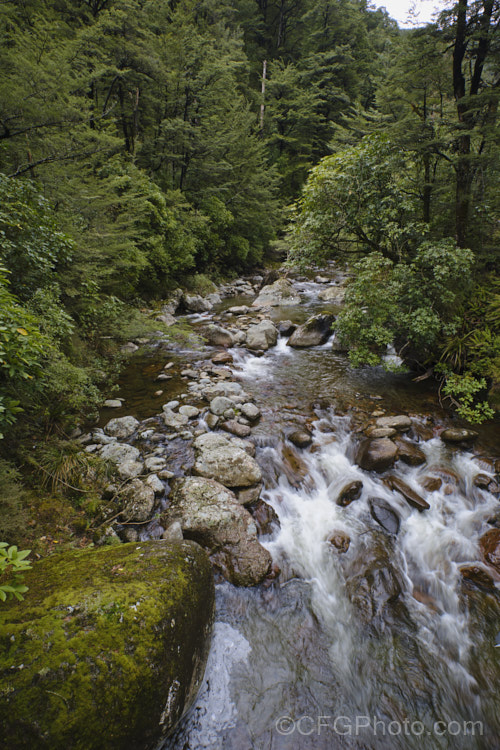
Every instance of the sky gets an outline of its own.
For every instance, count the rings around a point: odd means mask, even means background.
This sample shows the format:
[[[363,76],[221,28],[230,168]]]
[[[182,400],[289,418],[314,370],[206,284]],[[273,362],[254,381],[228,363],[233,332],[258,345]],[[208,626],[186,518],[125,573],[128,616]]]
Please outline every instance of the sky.
[[[399,26],[412,26],[413,24],[407,22],[408,10],[415,4],[418,14],[418,18],[419,24],[423,25],[432,20],[432,13],[437,9],[442,9],[444,5],[443,0],[375,0],[374,5],[377,7],[385,7],[391,17],[398,21]]]

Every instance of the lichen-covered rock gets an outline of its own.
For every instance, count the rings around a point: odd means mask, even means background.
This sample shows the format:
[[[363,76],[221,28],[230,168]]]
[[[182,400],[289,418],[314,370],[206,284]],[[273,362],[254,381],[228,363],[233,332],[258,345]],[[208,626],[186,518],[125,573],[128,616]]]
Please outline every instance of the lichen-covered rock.
[[[214,479],[227,487],[248,487],[260,482],[262,476],[260,468],[257,463],[241,444],[245,442],[221,433],[208,433],[200,436],[194,441],[195,455],[194,473],[203,477]]]
[[[121,464],[128,461],[137,461],[140,456],[140,451],[135,447],[127,444],[117,443],[112,443],[107,445],[104,445],[100,451],[101,458],[116,464]]]
[[[297,348],[302,348],[321,345],[326,342],[332,334],[332,324],[335,316],[327,314],[319,314],[310,318],[296,329],[287,342],[289,346]]]
[[[257,528],[249,512],[240,505],[233,492],[212,479],[189,477],[176,480],[170,500],[170,505],[162,520],[164,526],[179,520],[185,538],[193,539],[209,550],[213,561],[227,579],[235,585],[248,586],[260,583],[268,573],[271,565],[271,557],[268,551],[260,545],[257,539]]]
[[[298,305],[301,301],[300,296],[290,281],[284,278],[279,278],[273,283],[262,288],[258,296],[251,305],[255,307],[271,306],[294,305]]]
[[[0,630],[0,710],[2,718],[2,739],[4,747],[43,750],[150,750],[166,737],[194,700],[202,679],[209,647],[214,607],[214,590],[212,572],[206,553],[193,542],[170,543],[161,541],[65,552],[36,563],[24,578],[30,590],[23,602],[13,601],[3,603]]]
[[[182,298],[182,302],[184,307],[187,312],[194,313],[200,313],[209,311],[213,308],[213,303],[209,300],[198,295],[194,294],[189,294],[185,293]]]
[[[120,492],[119,496],[121,504],[123,502],[122,512],[122,516],[125,521],[139,523],[148,520],[154,507],[155,493],[152,487],[137,479],[132,479]]]
[[[211,323],[203,333],[204,338],[207,340],[207,343],[213,346],[232,347],[234,344],[234,339],[232,333],[228,330]]]
[[[132,435],[136,431],[139,426],[139,421],[132,416],[123,416],[125,417],[116,418],[109,421],[104,428],[104,431],[109,435],[121,439],[126,439]]]

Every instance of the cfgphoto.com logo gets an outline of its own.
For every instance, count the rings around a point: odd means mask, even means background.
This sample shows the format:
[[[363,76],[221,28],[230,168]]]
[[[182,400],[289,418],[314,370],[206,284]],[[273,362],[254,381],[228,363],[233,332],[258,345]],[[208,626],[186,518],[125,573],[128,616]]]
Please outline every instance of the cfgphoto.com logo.
[[[357,736],[369,734],[375,737],[406,736],[479,736],[483,736],[483,724],[479,721],[437,720],[433,725],[429,726],[420,721],[407,719],[403,721],[385,721],[372,716],[361,715],[352,717],[323,715],[315,716],[304,715],[297,717],[283,715],[276,720],[275,725],[276,731],[281,735],[289,735],[296,734],[304,736],[334,734],[338,736]]]

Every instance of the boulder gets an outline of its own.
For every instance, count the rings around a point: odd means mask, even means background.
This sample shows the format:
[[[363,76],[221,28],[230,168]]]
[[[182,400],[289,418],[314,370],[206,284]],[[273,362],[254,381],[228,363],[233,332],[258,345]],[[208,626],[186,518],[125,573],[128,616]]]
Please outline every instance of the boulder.
[[[362,481],[356,480],[351,482],[344,486],[340,493],[335,503],[340,506],[345,507],[360,497],[362,492],[363,486]]]
[[[123,480],[132,478],[137,477],[143,472],[144,466],[141,461],[131,460],[127,460],[123,462],[118,464],[117,470],[120,477]]]
[[[247,506],[251,505],[255,503],[259,500],[262,487],[261,482],[251,487],[235,490],[235,494],[239,503],[242,505]]]
[[[100,455],[103,460],[107,460],[118,465],[128,461],[137,461],[140,456],[139,450],[135,447],[127,444],[117,443],[112,443],[103,446],[100,451]]]
[[[468,442],[473,440],[477,437],[478,433],[472,430],[457,428],[448,428],[443,431],[440,436],[443,441],[454,444],[455,443]]]
[[[173,325],[177,322],[175,318],[172,314],[166,311],[161,314],[155,317],[155,320],[159,322],[168,327]]]
[[[159,496],[164,494],[165,488],[163,483],[160,479],[157,474],[151,474],[145,479],[145,484],[153,490],[155,496]]]
[[[162,457],[156,456],[151,456],[145,459],[145,465],[148,472],[156,473],[160,471],[166,467],[166,459]]]
[[[219,352],[213,356],[212,355],[211,361],[215,364],[233,364],[233,357],[230,353],[223,351],[224,352]]]
[[[204,330],[203,335],[210,346],[232,347],[234,344],[234,339],[231,332],[219,326],[213,324],[208,326],[208,328]]]
[[[105,425],[104,430],[107,434],[118,439],[126,439],[132,435],[139,427],[139,421],[132,416],[123,416],[125,417],[115,418],[111,420]]]
[[[172,492],[170,505],[164,517],[163,526],[178,520],[182,528],[184,537],[195,540],[210,552],[212,560],[230,582],[236,585],[249,586],[260,583],[270,570],[272,560],[269,552],[260,545],[257,538],[257,529],[249,512],[240,505],[232,492],[214,480],[205,478],[188,477],[176,481]]]
[[[365,622],[370,623],[381,616],[383,612],[396,603],[402,593],[403,587],[399,576],[386,554],[381,554],[379,550],[370,550],[357,561],[358,571],[346,582],[346,590],[352,602]]]
[[[369,437],[374,439],[379,438],[391,438],[397,435],[397,431],[393,428],[385,427],[381,427],[371,426],[365,430],[365,434]]]
[[[356,462],[363,470],[382,472],[393,466],[397,455],[397,447],[389,438],[378,438],[363,441],[358,449],[356,457]]]
[[[370,512],[375,521],[386,531],[391,534],[397,534],[400,526],[400,520],[399,516],[389,503],[381,498],[375,497],[369,498],[369,504]]]
[[[482,555],[484,560],[487,565],[492,567],[497,573],[500,573],[500,529],[495,528],[488,531],[481,537],[479,542]]]
[[[254,307],[297,305],[301,302],[300,296],[290,281],[284,278],[279,278],[271,284],[262,287],[258,296],[251,305]]]
[[[185,293],[182,299],[183,305],[186,311],[192,313],[201,313],[210,311],[213,307],[213,303],[209,300],[198,295]]]
[[[275,530],[273,529],[280,527],[279,517],[272,507],[272,506],[260,499],[258,499],[246,508],[251,514],[256,524],[259,534],[265,535],[270,534]]]
[[[171,543],[156,541],[90,549],[66,551],[37,562],[24,576],[30,592],[23,601],[2,602],[0,649],[2,740],[5,747],[50,750],[124,750],[156,747],[166,738],[191,705],[202,682],[210,644],[214,609],[213,573],[205,551],[192,542]]]
[[[291,433],[288,438],[294,445],[300,448],[306,448],[312,444],[312,438],[311,434],[307,431],[302,429],[298,429]]]
[[[132,354],[138,351],[139,347],[140,346],[138,346],[132,342],[127,342],[127,343],[121,346],[120,348],[120,352],[125,355]]]
[[[384,478],[384,483],[391,489],[396,491],[404,497],[408,504],[420,511],[426,510],[430,509],[430,505],[416,492],[402,480],[398,477],[392,475]]]
[[[200,411],[198,408],[191,405],[182,405],[179,409],[179,414],[188,417],[189,420],[196,417],[199,415]]]
[[[480,589],[493,592],[496,592],[495,580],[499,581],[499,577],[491,574],[486,568],[480,565],[465,565],[458,568],[464,580]]]
[[[278,338],[278,330],[270,320],[263,320],[258,324],[250,327],[246,334],[245,344],[247,348],[254,350],[267,350],[270,346],[275,346]]]
[[[408,465],[413,466],[423,465],[427,460],[425,454],[418,446],[411,442],[402,438],[398,438],[394,441],[398,450],[398,458]]]
[[[327,314],[319,314],[310,318],[296,329],[287,342],[289,346],[296,348],[302,348],[321,345],[326,342],[332,334],[332,324],[335,316]]]
[[[221,433],[209,433],[199,436],[194,442],[195,456],[194,473],[203,477],[214,479],[227,487],[249,487],[261,481],[262,476],[260,468],[255,460],[248,452],[249,448],[245,446],[246,441],[240,440]]]
[[[108,408],[121,408],[123,404],[121,399],[106,399],[103,404],[103,407]]]
[[[175,413],[170,409],[164,406],[162,415],[165,425],[170,428],[177,430],[182,429],[182,427],[188,423],[189,419],[186,415],[178,414]]]
[[[148,520],[153,510],[155,498],[155,493],[152,487],[147,485],[140,480],[135,478],[125,485],[118,494],[118,501],[123,505],[121,514],[124,521],[140,523]]]

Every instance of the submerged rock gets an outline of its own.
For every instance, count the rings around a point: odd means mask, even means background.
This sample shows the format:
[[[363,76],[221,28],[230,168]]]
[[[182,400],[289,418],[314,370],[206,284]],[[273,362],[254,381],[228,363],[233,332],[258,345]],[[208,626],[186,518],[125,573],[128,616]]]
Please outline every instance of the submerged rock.
[[[344,554],[349,550],[351,540],[347,533],[343,531],[335,531],[331,533],[327,540],[331,545],[337,549],[339,553]]]
[[[426,462],[426,455],[419,447],[409,441],[402,438],[397,438],[395,441],[398,451],[398,458],[408,465],[413,466],[417,466]]]
[[[262,475],[258,464],[241,444],[245,442],[221,433],[208,433],[200,436],[194,441],[195,455],[194,473],[203,477],[214,479],[227,487],[246,487],[251,486],[261,481]]]
[[[487,565],[491,566],[497,573],[500,573],[500,529],[495,529],[488,530],[481,538],[479,543],[483,558]]]
[[[268,573],[272,562],[269,552],[260,545],[257,539],[257,529],[251,515],[238,501],[232,492],[214,480],[203,478],[190,477],[175,481],[170,505],[164,517],[164,523],[169,524],[176,520],[180,523],[185,537],[197,541],[211,553],[213,561],[229,581],[236,585],[249,586],[260,583]]]
[[[332,324],[335,319],[333,315],[325,314],[319,314],[310,318],[296,329],[287,342],[289,346],[296,348],[303,348],[320,345],[326,342],[332,334]]]
[[[393,466],[397,455],[397,446],[389,438],[378,438],[376,439],[363,441],[358,449],[356,457],[356,462],[363,470],[382,472]]]
[[[345,507],[360,497],[362,492],[363,484],[361,480],[356,480],[351,482],[344,486],[339,495],[335,503],[340,506]]]
[[[148,542],[59,553],[38,562],[24,576],[30,592],[22,603],[15,600],[3,603],[0,630],[0,650],[2,738],[5,747],[45,750],[123,750],[154,748],[167,736],[193,702],[203,678],[210,642],[214,608],[214,589],[212,571],[206,553],[195,543]]]

